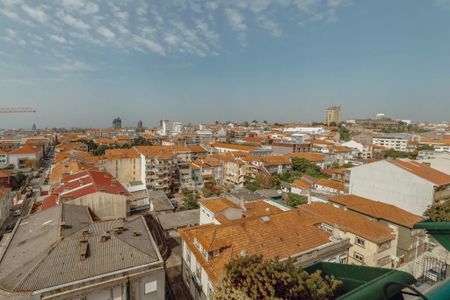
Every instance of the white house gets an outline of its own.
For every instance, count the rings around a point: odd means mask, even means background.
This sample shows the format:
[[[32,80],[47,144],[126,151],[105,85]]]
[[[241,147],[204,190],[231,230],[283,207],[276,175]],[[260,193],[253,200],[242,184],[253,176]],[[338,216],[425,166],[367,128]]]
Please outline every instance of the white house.
[[[361,158],[364,159],[371,159],[372,157],[372,147],[369,145],[365,145],[361,143],[352,140],[342,144],[342,146],[344,146],[350,148],[354,150],[353,155],[355,157]]]
[[[422,215],[428,206],[436,202],[441,202],[450,199],[450,175],[446,174],[421,163],[415,161],[393,160],[391,161],[383,160],[356,167],[350,169],[351,174],[350,179],[350,189],[349,193],[363,197],[380,201],[394,205],[415,214]]]

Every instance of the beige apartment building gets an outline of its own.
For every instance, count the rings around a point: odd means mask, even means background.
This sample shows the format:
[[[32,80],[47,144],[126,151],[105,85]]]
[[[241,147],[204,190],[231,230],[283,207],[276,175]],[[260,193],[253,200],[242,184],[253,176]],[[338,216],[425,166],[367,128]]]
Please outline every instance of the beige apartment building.
[[[146,171],[142,169],[141,157],[140,153],[135,149],[108,149],[105,154],[100,160],[100,164],[104,170],[114,176],[118,181],[124,185],[133,184],[140,182],[141,184],[145,184],[145,180],[144,171]]]
[[[341,110],[340,106],[331,106],[333,107],[329,107],[326,111],[326,123],[329,127],[332,123],[339,124],[341,121]]]
[[[387,226],[368,219],[352,212],[337,208],[330,204],[324,203],[312,203],[314,204],[303,205],[298,208],[302,211],[308,213],[321,220],[320,228],[336,237],[350,240],[351,246],[349,250],[348,263],[353,264],[377,267],[390,268],[394,267],[394,257],[396,256],[397,244],[397,236],[394,230]]]

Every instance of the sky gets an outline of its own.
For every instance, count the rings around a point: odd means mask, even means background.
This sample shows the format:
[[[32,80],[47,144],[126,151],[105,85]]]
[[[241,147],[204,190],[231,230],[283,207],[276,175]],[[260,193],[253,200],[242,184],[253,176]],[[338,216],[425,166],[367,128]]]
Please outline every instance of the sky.
[[[327,106],[341,105],[344,119],[368,118],[380,112],[395,118],[423,121],[450,120],[450,0],[141,0],[99,1],[75,0],[0,0],[0,107],[15,107],[30,106],[37,110],[32,114],[0,114],[0,128],[30,128],[34,122],[39,127],[110,127],[113,118],[120,116],[124,126],[135,126],[140,119],[147,126],[155,126],[163,118],[195,123],[222,121],[266,120],[270,122],[309,121],[323,121]]]

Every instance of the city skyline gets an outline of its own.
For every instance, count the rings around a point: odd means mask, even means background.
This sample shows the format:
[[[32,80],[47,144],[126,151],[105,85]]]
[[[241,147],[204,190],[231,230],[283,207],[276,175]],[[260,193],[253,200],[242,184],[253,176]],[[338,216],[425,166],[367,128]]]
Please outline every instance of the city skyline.
[[[0,102],[2,107],[30,106],[36,109],[36,114],[1,115],[0,128],[31,127],[34,122],[39,127],[110,127],[113,118],[120,115],[125,126],[135,126],[140,119],[147,126],[156,125],[160,119],[179,120],[186,123],[211,123],[215,121],[266,120],[270,122],[310,121],[325,121],[324,110],[333,104],[343,107],[342,119],[369,118],[381,112],[393,118],[421,121],[442,121],[447,119],[450,106],[448,85],[450,40],[450,8],[449,1],[354,1],[346,0],[310,1],[156,1],[150,4],[145,1],[129,1],[117,4],[76,0],[66,0],[54,7],[47,1],[2,0],[0,4],[0,87],[2,91]]]

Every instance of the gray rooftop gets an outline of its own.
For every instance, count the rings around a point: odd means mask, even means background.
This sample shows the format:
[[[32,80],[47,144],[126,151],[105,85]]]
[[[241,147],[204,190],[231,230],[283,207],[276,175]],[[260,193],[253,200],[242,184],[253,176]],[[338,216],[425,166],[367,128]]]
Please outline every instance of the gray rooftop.
[[[193,210],[189,210],[172,213],[158,214],[158,218],[163,230],[167,230],[180,228],[198,224],[200,216],[200,209],[195,209]]]
[[[132,267],[141,266],[162,261],[142,215],[131,217],[126,220],[116,220],[97,222],[93,223],[86,206],[64,205],[54,207],[24,218],[17,224],[12,238],[0,261],[0,289],[13,292],[34,291],[89,278],[96,276],[105,276],[114,271],[125,270]],[[80,241],[83,235],[88,240],[88,252],[85,260],[80,260]],[[122,233],[115,233],[114,228],[118,225],[123,225],[125,229]],[[109,239],[102,242],[100,237],[108,231]],[[135,235],[134,231],[141,234]]]
[[[162,211],[174,210],[174,208],[172,204],[166,194],[162,191],[149,191],[149,198],[153,205],[153,209],[157,212]]]
[[[277,190],[269,189],[259,189],[261,190],[257,190],[254,192],[264,197],[269,198],[281,197],[281,192],[280,194]]]
[[[244,188],[239,188],[233,190],[225,195],[226,198],[229,198],[237,200],[241,200],[245,202],[260,200],[265,197],[261,195],[251,191]]]

